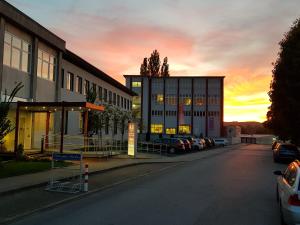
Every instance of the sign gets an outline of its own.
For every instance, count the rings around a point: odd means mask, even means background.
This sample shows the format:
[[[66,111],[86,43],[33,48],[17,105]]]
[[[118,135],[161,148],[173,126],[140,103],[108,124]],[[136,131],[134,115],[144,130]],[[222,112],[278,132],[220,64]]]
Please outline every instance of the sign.
[[[82,159],[81,154],[67,154],[57,153],[53,153],[53,160],[60,161],[68,160],[71,161],[80,161]]]
[[[137,124],[135,123],[130,122],[129,124],[128,122],[128,155],[131,156],[135,156],[137,152]]]

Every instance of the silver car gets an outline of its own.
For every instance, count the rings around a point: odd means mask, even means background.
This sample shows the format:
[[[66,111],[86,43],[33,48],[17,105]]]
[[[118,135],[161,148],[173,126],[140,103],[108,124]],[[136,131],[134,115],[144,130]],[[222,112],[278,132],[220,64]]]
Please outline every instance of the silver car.
[[[277,200],[279,204],[281,220],[282,220],[282,224],[293,225],[300,225],[300,187],[299,183],[300,177],[300,162],[297,160],[293,162],[291,162],[283,174],[281,171],[275,171],[273,174],[278,175],[277,180]]]

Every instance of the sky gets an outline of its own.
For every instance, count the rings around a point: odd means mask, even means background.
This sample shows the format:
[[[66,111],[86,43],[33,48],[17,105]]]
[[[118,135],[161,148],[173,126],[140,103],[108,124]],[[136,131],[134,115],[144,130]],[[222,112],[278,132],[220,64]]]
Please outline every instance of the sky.
[[[210,76],[226,76],[225,80],[224,121],[264,121],[266,113],[270,104],[268,94],[270,84],[272,77],[272,62],[275,62],[279,51],[279,43],[292,24],[300,15],[300,0],[153,0],[149,1],[139,0],[15,0],[7,1],[56,34],[66,41],[67,48],[79,55],[120,82],[125,83],[123,74],[139,74],[140,65],[145,57],[149,57],[154,48],[160,52],[161,62],[166,55],[169,61],[171,76],[181,75]]]

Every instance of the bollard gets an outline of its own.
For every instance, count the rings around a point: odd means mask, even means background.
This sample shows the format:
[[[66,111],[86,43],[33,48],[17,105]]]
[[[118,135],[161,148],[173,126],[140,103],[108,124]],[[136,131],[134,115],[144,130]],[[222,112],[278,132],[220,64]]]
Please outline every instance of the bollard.
[[[84,185],[84,192],[88,192],[88,164],[86,164],[85,166],[85,170]]]
[[[41,140],[41,149],[40,153],[43,154],[44,152],[44,137],[42,137]]]

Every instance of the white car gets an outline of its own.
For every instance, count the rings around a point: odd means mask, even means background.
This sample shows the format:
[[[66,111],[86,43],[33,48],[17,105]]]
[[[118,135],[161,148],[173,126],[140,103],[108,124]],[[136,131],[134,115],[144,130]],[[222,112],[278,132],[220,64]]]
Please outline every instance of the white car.
[[[227,139],[221,138],[216,138],[218,139],[214,139],[215,145],[218,146],[222,146],[223,147],[229,144]]]
[[[300,162],[297,160],[290,164],[283,174],[281,171],[275,171],[273,174],[278,175],[277,180],[277,200],[279,204],[281,220],[282,224],[293,225],[300,224],[300,187],[299,183],[300,173],[300,167],[299,169]]]
[[[199,138],[195,138],[192,145],[194,150],[203,150],[205,147],[205,141],[203,139]]]

